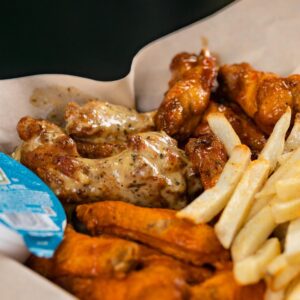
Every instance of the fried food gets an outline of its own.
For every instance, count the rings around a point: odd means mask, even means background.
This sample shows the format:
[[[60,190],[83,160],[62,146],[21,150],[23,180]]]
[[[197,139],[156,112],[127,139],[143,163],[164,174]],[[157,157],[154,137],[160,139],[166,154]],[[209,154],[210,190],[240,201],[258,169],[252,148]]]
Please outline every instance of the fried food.
[[[44,276],[51,279],[58,277],[65,276],[92,277],[104,276],[109,277],[128,272],[134,268],[140,256],[140,248],[136,243],[110,236],[91,237],[87,235],[78,233],[69,226],[66,229],[64,239],[56,251],[54,257],[51,259],[40,258],[32,256],[27,263],[28,266]]]
[[[126,148],[126,142],[129,135],[154,130],[154,112],[140,113],[133,109],[127,108],[123,106],[111,104],[110,103],[93,100],[88,102],[81,106],[73,102],[68,103],[65,114],[66,128],[67,133],[78,142],[78,151],[83,157],[96,158],[107,157],[118,153]]]
[[[221,246],[216,237],[212,227],[206,224],[195,225],[185,220],[176,218],[175,211],[163,209],[153,209],[143,208],[117,201],[106,201],[93,204],[79,205],[76,210],[78,219],[84,224],[89,232],[93,235],[97,235],[101,233],[108,233],[138,241],[143,243],[166,254],[170,255],[184,261],[189,262],[197,266],[201,266],[205,263],[216,263],[228,260],[228,253]]]
[[[209,128],[208,124],[201,124],[201,129],[199,125],[197,128],[197,138],[190,138],[188,142],[185,147],[185,151],[187,155],[191,161],[193,168],[195,172],[200,175],[200,179],[204,189],[208,189],[213,187],[217,182],[224,167],[228,159],[228,157],[224,146],[221,141],[217,138]]]
[[[189,163],[183,151],[177,148],[177,142],[162,132],[153,132],[137,134],[130,137],[128,148],[119,154],[105,159],[87,159],[79,156],[74,141],[57,126],[45,120],[37,120],[26,116],[18,123],[18,133],[24,142],[20,148],[21,162],[32,170],[48,184],[59,198],[65,203],[79,203],[106,200],[120,200],[150,207],[168,207],[176,209],[183,207],[187,202],[187,188],[190,177],[189,168]]]
[[[138,271],[130,273],[129,275],[122,279],[111,278],[107,279],[102,277],[93,279],[82,278],[78,277],[65,277],[57,278],[55,282],[82,300],[134,300],[154,300],[158,299],[177,300],[187,299],[189,293],[188,286],[182,277],[182,274],[176,270],[164,266],[152,265],[148,267]]]
[[[192,287],[192,300],[255,300],[264,300],[265,285],[261,282],[257,284],[245,286],[241,286],[237,284],[231,271],[226,271],[218,273],[210,279],[199,285]]]
[[[197,62],[193,62],[193,54],[189,57],[191,58],[188,63],[184,58],[189,56],[186,54],[180,57],[175,58],[171,66],[173,73],[173,78],[170,89],[166,93],[164,98],[155,116],[155,125],[158,130],[162,130],[171,136],[179,140],[185,140],[193,133],[209,103],[210,93],[216,77],[216,59],[206,50],[202,50],[200,54],[197,58]]]
[[[262,130],[268,134],[271,132],[274,126],[281,116],[286,110],[289,105],[295,112],[299,112],[300,106],[300,75],[294,75],[286,78],[282,78],[272,73],[261,72],[254,69],[247,63],[240,63],[242,64],[225,65],[220,68],[218,76],[218,80],[220,85],[219,94],[228,100],[238,103],[250,118],[251,117]]]
[[[253,156],[257,156],[264,146],[266,142],[266,136],[258,127],[253,121],[252,119],[247,116],[239,106],[238,104],[232,102],[218,103],[211,100],[203,118],[202,123],[196,129],[194,135],[197,136],[199,128],[201,130],[201,125],[207,121],[207,117],[210,113],[219,112],[224,114],[227,119],[230,123],[236,133],[239,137],[242,143],[246,145],[251,149]]]

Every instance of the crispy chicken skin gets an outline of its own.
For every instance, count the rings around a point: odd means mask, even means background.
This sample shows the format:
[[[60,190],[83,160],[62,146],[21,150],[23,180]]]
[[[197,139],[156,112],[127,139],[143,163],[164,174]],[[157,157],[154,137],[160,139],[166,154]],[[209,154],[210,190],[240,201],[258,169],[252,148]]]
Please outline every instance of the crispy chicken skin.
[[[227,154],[224,146],[220,140],[216,137],[210,129],[207,123],[201,123],[197,128],[197,138],[190,138],[188,142],[185,147],[185,151],[192,163],[195,172],[200,175],[202,186],[206,189],[213,187],[216,183],[228,159],[228,155]]]
[[[95,277],[100,276],[118,276],[118,274],[126,273],[135,267],[137,261],[140,256],[140,248],[136,243],[110,236],[91,237],[87,235],[78,233],[69,226],[66,229],[64,239],[56,251],[54,257],[51,259],[39,258],[32,255],[27,262],[28,266],[47,278],[53,278],[63,276]]]
[[[225,65],[221,67],[218,75],[218,79],[220,86],[219,91],[219,95],[231,101],[238,103],[246,113],[250,117],[255,120],[256,123],[265,133],[270,134],[275,124],[283,113],[286,111],[287,106],[289,106],[296,112],[298,112],[300,107],[300,75],[295,75],[285,78],[278,77],[276,74],[263,72],[258,71],[254,69],[247,63],[240,63],[242,64]]]
[[[265,287],[262,282],[254,285],[245,286],[241,286],[237,284],[234,278],[232,271],[224,271],[217,274],[201,284],[196,285],[191,288],[192,294],[191,300],[263,300],[264,298]]]
[[[176,212],[172,210],[162,209],[154,209],[144,208],[118,201],[106,201],[93,204],[80,205],[76,209],[78,219],[84,224],[89,232],[93,235],[97,235],[104,232],[127,238],[141,242],[162,252],[184,261],[200,266],[205,263],[214,263],[228,260],[228,252],[223,249],[216,236],[212,227],[206,224],[196,225],[182,219],[176,218]]]
[[[195,59],[194,55],[183,54],[174,58],[171,64],[171,68],[173,72],[173,77],[170,88],[166,93],[163,101],[161,104],[155,117],[155,123],[158,130],[162,130],[166,132],[171,136],[179,140],[184,140],[190,136],[199,122],[209,102],[210,93],[216,76],[216,59],[206,50],[202,50],[195,63]]]
[[[79,157],[74,141],[63,132],[59,127],[45,120],[37,120],[26,116],[18,123],[18,132],[20,137],[24,141],[20,149],[21,161],[24,165],[30,168],[48,184],[59,198],[65,203],[80,203],[105,200],[120,200],[150,207],[166,207],[178,209],[184,206],[187,202],[187,189],[189,177],[189,163],[183,150],[177,149],[177,142],[162,132],[153,132],[137,134],[130,137],[128,148],[116,156],[102,159],[90,159]]]
[[[154,130],[154,112],[140,113],[133,109],[127,108],[123,106],[111,104],[110,103],[93,100],[81,106],[73,102],[68,103],[65,114],[66,128],[67,133],[78,142],[78,151],[83,157],[96,158],[107,157],[121,152],[126,146],[127,136],[134,134]]]

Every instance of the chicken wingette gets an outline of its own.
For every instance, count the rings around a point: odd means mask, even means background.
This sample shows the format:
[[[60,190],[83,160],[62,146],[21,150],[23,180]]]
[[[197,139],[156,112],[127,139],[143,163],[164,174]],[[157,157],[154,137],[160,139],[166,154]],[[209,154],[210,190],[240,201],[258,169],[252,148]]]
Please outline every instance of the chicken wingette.
[[[206,224],[196,225],[185,220],[176,217],[176,211],[164,209],[155,209],[145,208],[118,201],[105,201],[102,202],[77,206],[76,211],[78,218],[92,235],[97,235],[103,232],[138,241],[173,257],[200,266],[206,263],[216,264],[228,261],[228,252],[222,247],[217,238],[212,227]]]
[[[107,157],[118,153],[125,149],[128,136],[138,133],[154,130],[154,112],[139,113],[134,109],[128,108],[124,106],[111,104],[110,103],[93,100],[88,102],[81,106],[77,103],[71,102],[66,106],[65,116],[66,126],[66,131],[77,143],[77,147],[80,154],[85,157],[96,158]]]
[[[251,117],[256,123],[265,133],[270,134],[274,126],[289,105],[294,112],[300,112],[300,75],[294,75],[284,78],[280,77],[276,74],[258,71],[254,69],[247,63],[240,63],[242,64],[225,65],[220,68],[218,76],[219,86],[219,90],[218,94],[228,100],[238,103],[250,118]]]
[[[137,134],[130,137],[127,149],[117,155],[101,159],[89,159],[80,157],[77,151],[75,142],[56,125],[47,121],[25,117],[18,123],[18,132],[20,137],[24,141],[19,150],[21,162],[31,169],[49,185],[63,203],[80,203],[105,200],[120,200],[150,207],[166,207],[178,209],[186,205],[188,192],[189,181],[194,176],[190,171],[190,164],[184,152],[177,147],[177,142],[162,132],[152,132]]]
[[[173,59],[171,65],[171,69],[173,73],[173,77],[170,83],[170,88],[166,93],[162,102],[155,116],[155,123],[158,130],[162,130],[171,136],[179,140],[185,140],[190,136],[198,124],[204,112],[208,105],[211,91],[217,74],[216,59],[206,50],[202,50],[199,56],[186,54],[181,54]]]

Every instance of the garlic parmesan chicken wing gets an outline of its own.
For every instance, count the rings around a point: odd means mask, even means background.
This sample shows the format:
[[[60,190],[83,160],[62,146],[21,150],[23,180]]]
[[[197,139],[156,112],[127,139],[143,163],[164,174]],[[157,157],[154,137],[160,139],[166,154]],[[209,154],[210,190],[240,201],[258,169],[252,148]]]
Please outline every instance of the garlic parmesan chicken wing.
[[[219,94],[223,97],[239,104],[249,117],[251,117],[256,123],[265,133],[270,134],[277,121],[286,110],[289,105],[295,112],[299,112],[300,106],[300,75],[293,75],[286,78],[282,78],[272,73],[261,72],[254,69],[247,63],[240,63],[242,64],[225,65],[220,68],[218,79],[220,85]]]
[[[140,113],[133,109],[100,101],[92,100],[81,106],[73,102],[68,103],[65,114],[66,127],[66,131],[70,136],[76,140],[79,153],[84,157],[95,158],[107,157],[118,153],[125,149],[128,135],[154,130],[154,112]]]
[[[97,235],[103,232],[138,241],[162,252],[184,261],[189,262],[197,266],[201,266],[205,263],[221,263],[228,260],[228,252],[222,247],[217,238],[212,227],[206,224],[195,225],[185,220],[176,217],[176,211],[164,209],[143,208],[122,202],[116,201],[105,201],[102,202],[77,206],[76,210],[78,219],[84,224],[89,232],[93,235]]]
[[[188,182],[190,178],[189,163],[183,151],[177,148],[177,142],[162,132],[150,132],[133,135],[129,139],[128,148],[117,155],[101,159],[90,159],[79,157],[74,141],[57,126],[45,120],[37,120],[26,116],[18,123],[18,131],[20,138],[24,141],[20,148],[20,159],[23,164],[31,169],[46,182],[64,203],[79,203],[106,200],[120,200],[150,207],[166,207],[179,209],[187,203]]]
[[[199,122],[209,102],[210,93],[214,83],[216,75],[216,59],[206,50],[202,50],[199,56],[186,54],[180,54],[174,58],[171,64],[171,69],[173,73],[173,78],[170,83],[170,88],[166,93],[164,99],[159,108],[155,117],[155,123],[158,130],[162,130],[179,140],[184,140],[190,136]]]

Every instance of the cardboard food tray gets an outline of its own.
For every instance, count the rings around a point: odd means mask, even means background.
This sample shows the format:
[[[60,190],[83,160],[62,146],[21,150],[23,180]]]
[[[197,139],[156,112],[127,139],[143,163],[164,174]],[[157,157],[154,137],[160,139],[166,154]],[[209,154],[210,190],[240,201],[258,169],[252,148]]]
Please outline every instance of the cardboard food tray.
[[[227,7],[216,14],[160,39],[143,48],[134,58],[130,73],[122,79],[110,82],[98,82],[93,80],[67,75],[38,75],[0,81],[0,150],[9,153],[20,143],[16,130],[16,124],[21,117],[28,115],[36,117],[60,120],[64,105],[68,100],[83,102],[90,98],[95,98],[131,107],[135,106],[139,109],[144,111],[156,108],[161,101],[170,75],[168,67],[172,57],[177,53],[183,51],[198,52],[202,46],[207,46],[212,52],[216,53],[221,63],[236,63],[244,61],[251,63],[255,67],[263,70],[276,72],[283,75],[300,72],[300,57],[298,32],[300,32],[300,0],[241,0]],[[20,294],[22,299],[73,299],[68,294],[21,265],[4,256],[0,256],[0,279],[1,299],[20,299]]]

